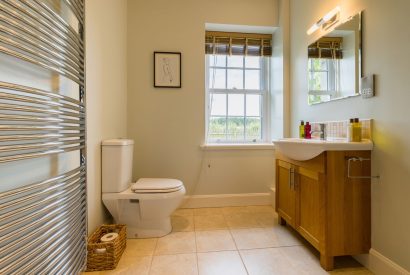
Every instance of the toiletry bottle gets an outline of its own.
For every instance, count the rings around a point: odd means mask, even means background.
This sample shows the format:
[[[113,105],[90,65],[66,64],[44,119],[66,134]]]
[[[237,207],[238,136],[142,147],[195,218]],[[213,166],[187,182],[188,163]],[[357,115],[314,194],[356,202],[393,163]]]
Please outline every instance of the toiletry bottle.
[[[361,142],[362,136],[361,134],[362,130],[361,123],[358,118],[356,118],[354,119],[353,128],[353,141],[356,142]]]
[[[311,126],[308,121],[307,123],[306,121],[306,124],[304,128],[305,132],[304,130],[305,134],[305,139],[311,139]]]
[[[354,119],[352,118],[351,117],[347,126],[347,134],[346,132],[347,140],[348,142],[352,142],[353,140],[353,131]]]
[[[305,127],[304,122],[302,119],[299,127],[299,138],[303,139],[305,136]]]

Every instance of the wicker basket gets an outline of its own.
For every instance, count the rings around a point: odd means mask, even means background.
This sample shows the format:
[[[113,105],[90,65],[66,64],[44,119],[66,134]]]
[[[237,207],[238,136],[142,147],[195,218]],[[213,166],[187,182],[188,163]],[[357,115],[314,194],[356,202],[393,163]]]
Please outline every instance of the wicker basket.
[[[115,269],[125,249],[126,245],[126,226],[121,224],[115,224],[111,225],[103,225],[98,228],[88,239],[87,251],[87,267],[86,271],[93,271],[110,270]],[[103,235],[112,232],[116,232],[119,236],[112,241],[106,242],[101,242],[100,240]]]

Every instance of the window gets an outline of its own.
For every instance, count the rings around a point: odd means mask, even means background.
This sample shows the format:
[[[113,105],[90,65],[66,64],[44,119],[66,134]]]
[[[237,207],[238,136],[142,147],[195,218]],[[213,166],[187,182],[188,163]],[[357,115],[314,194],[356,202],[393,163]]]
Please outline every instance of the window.
[[[312,103],[325,101],[329,100],[336,95],[339,85],[339,69],[340,63],[339,59],[319,58],[309,58],[308,66],[309,72],[309,102]]]
[[[208,54],[206,57],[206,74],[207,82],[206,86],[207,96],[207,142],[246,143],[267,141],[267,135],[268,117],[267,112],[268,108],[269,86],[269,58],[262,56],[226,55],[220,55]]]

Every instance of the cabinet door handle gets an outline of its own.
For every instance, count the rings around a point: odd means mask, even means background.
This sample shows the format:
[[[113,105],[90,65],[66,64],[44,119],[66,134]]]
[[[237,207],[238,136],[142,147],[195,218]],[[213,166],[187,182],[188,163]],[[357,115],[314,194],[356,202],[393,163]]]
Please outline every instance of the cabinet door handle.
[[[289,180],[289,185],[290,189],[294,189],[294,168],[290,168],[289,173],[290,171]]]
[[[291,182],[292,175],[291,177],[292,173],[292,168],[289,169],[289,174],[288,179],[289,189],[292,189],[292,180]]]

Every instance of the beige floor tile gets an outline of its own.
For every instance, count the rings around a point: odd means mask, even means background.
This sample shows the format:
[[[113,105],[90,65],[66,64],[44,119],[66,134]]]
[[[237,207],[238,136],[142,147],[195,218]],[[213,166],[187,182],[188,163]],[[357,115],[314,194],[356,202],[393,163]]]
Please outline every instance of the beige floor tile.
[[[320,262],[319,260],[320,256],[318,251],[311,246],[312,245],[307,244],[302,246],[282,247],[279,248],[280,252],[284,255],[294,268],[300,272],[300,274],[315,275],[335,274],[346,275],[369,275],[373,274],[350,256],[338,257],[335,258],[335,263],[334,270],[327,272],[320,267]]]
[[[169,255],[153,256],[151,268],[149,275],[197,275],[198,273],[197,262],[197,258],[195,252],[190,254],[183,254]]]
[[[229,215],[239,213],[248,213],[248,211],[247,207],[239,206],[235,207],[222,207],[222,213],[225,215]]]
[[[274,214],[276,213],[273,207],[269,205],[263,205],[261,206],[248,206],[246,207],[248,211],[248,212],[253,213],[269,213]]]
[[[318,256],[319,256],[315,251],[311,250],[307,247],[303,246],[294,246],[290,247],[280,247],[279,250],[288,260],[295,270],[299,270],[300,274],[318,275],[322,275],[329,274],[321,268]]]
[[[350,268],[336,269],[332,271],[330,271],[326,274],[344,275],[371,275],[375,274],[373,273],[364,267],[360,267],[358,268]]]
[[[229,250],[237,250],[233,239],[229,231],[230,230],[215,230],[213,231],[201,231],[195,232],[196,236],[197,251],[200,252],[220,251]]]
[[[261,227],[272,227],[276,225],[277,225],[277,215],[273,213],[263,212],[255,212],[257,213],[252,213],[253,216]]]
[[[134,274],[143,275],[148,275],[149,273],[151,262],[152,257],[151,256],[139,257],[124,257],[124,255],[123,255],[115,270],[111,270],[103,271],[97,274],[102,275],[130,275]],[[92,273],[85,273],[86,275]]]
[[[158,238],[152,238],[148,239],[127,239],[127,246],[124,252],[123,257],[132,256],[132,257],[139,256],[149,256],[153,255],[157,242]]]
[[[230,228],[250,228],[261,227],[260,225],[255,218],[251,213],[235,213],[233,214],[224,216],[229,227]]]
[[[267,228],[268,230],[272,230],[277,236],[278,242],[280,246],[288,246],[303,245],[305,242],[303,238],[294,230],[291,228],[287,226],[275,225],[275,226],[271,228]]]
[[[260,248],[277,247],[279,246],[278,237],[273,230],[265,228],[252,228],[248,229],[230,229],[235,242],[238,249],[251,249]]]
[[[172,233],[158,239],[156,249],[154,253],[156,255],[170,254],[183,253],[187,253],[196,252],[195,233],[193,232],[172,232]]]
[[[194,216],[212,215],[223,215],[222,208],[197,208],[195,209],[194,210]]]
[[[335,260],[335,268],[334,270],[329,272],[329,274],[334,274],[353,275],[369,275],[373,274],[373,273],[364,267],[353,258],[349,256],[344,256],[342,257],[336,257]]]
[[[249,274],[250,275],[302,275],[298,270],[294,269],[286,257],[282,254],[278,248],[268,248],[264,249],[241,250],[240,253]]]
[[[171,215],[174,216],[193,216],[194,214],[194,209],[182,208],[175,210],[173,214]]]
[[[198,264],[199,274],[202,275],[246,275],[247,273],[239,254],[238,251],[221,251],[223,252],[218,252],[198,253]]]
[[[192,216],[171,216],[172,231],[174,232],[187,231],[194,231],[194,217]]]
[[[227,224],[223,215],[205,215],[203,216],[194,216],[194,223],[195,229],[196,231],[205,230],[211,230],[226,229],[228,228]]]

